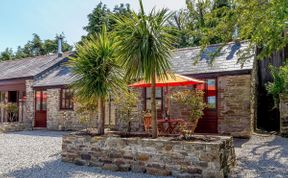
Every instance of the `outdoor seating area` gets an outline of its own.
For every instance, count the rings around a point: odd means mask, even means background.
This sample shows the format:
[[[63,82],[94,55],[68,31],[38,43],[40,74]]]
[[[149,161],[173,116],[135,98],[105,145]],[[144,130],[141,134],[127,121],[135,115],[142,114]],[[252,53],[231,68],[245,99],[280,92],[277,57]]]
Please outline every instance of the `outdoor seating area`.
[[[201,89],[200,85],[204,85],[204,81],[189,77],[177,74],[171,74],[169,75],[164,77],[160,79],[156,79],[156,81],[155,86],[165,88],[166,90],[163,95],[163,99],[164,97],[165,99],[164,103],[167,104],[163,106],[164,110],[161,114],[161,117],[157,117],[157,127],[159,134],[164,135],[178,134],[179,135],[181,131],[181,127],[183,127],[183,125],[189,125],[189,120],[173,118],[170,118],[170,114],[169,112],[171,108],[171,99],[169,91],[169,87],[185,87],[190,86],[192,89],[197,90]],[[146,111],[146,113],[144,116],[144,127],[145,132],[149,133],[151,131],[152,127],[152,117],[151,113]],[[135,88],[150,88],[152,83],[148,83],[143,80],[130,85],[128,86]]]

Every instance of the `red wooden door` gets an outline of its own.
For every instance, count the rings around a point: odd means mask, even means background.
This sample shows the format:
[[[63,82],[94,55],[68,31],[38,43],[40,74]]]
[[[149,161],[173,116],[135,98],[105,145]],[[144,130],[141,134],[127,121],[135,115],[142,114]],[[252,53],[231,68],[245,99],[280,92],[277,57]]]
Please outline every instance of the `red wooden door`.
[[[215,79],[206,79],[205,86],[205,100],[208,105],[208,108],[205,109],[203,118],[200,119],[198,123],[198,125],[195,132],[200,133],[218,133],[218,126],[217,107],[217,80]]]
[[[40,90],[35,92],[35,127],[46,127],[47,125],[47,91],[43,90]]]

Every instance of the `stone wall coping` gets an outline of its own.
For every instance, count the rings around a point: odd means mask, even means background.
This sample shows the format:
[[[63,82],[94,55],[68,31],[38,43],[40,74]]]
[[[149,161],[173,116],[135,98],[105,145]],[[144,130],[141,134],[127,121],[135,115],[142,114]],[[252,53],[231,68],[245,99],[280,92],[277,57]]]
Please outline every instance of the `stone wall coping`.
[[[165,143],[170,142],[184,144],[195,144],[200,145],[198,144],[213,145],[218,145],[230,139],[234,139],[233,138],[232,136],[228,136],[208,135],[193,135],[192,137],[196,139],[196,140],[191,141],[189,140],[177,140],[176,141],[177,137],[159,137],[155,139],[143,137],[128,137],[130,138],[125,137],[121,137],[117,135],[107,135],[99,136],[84,134],[83,133],[81,134],[78,132],[73,132],[63,136],[66,137],[70,137],[72,136],[78,138],[82,138],[84,137],[88,139],[97,138],[98,140],[103,138],[104,139],[122,138],[120,139],[124,141],[126,140],[129,141],[135,141],[139,140],[144,141],[155,142],[159,143],[160,142]],[[213,138],[213,140],[204,141],[203,139],[209,139]]]
[[[158,176],[191,177],[217,177],[221,178],[227,177],[232,168],[234,167],[236,158],[232,137],[220,136],[195,135],[195,137],[202,138],[210,137],[216,139],[210,142],[202,141],[173,141],[174,137],[160,137],[156,139],[135,137],[125,138],[119,136],[111,135],[97,136],[84,134],[84,132],[76,132],[65,135],[63,138],[62,145],[62,161],[84,166],[93,166],[112,171],[130,171],[140,173],[145,173]]]

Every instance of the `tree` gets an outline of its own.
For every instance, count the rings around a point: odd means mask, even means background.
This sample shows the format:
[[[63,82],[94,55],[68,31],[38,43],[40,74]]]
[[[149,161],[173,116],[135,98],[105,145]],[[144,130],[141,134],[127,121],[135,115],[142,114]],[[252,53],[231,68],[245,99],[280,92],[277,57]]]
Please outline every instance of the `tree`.
[[[176,45],[177,48],[196,46],[226,42],[232,40],[232,35],[234,31],[234,27],[230,23],[234,24],[232,18],[235,12],[234,9],[234,3],[229,0],[197,0],[199,1],[186,0],[187,9],[184,9],[176,12],[169,20],[168,26],[175,30],[178,32],[172,31],[172,34],[178,37],[178,41]],[[221,26],[230,27],[230,29],[223,31]]]
[[[240,39],[249,39],[251,43],[255,45],[262,50],[261,51],[257,58],[260,59],[269,56],[274,52],[282,49],[287,46],[288,42],[288,35],[284,33],[287,31],[288,25],[288,5],[287,0],[261,0],[263,1],[255,0],[246,1],[244,0],[235,0],[237,5],[236,8],[235,19],[235,26],[238,26],[239,36]]]
[[[101,33],[96,34],[87,38],[80,44],[76,46],[76,56],[71,58],[69,64],[72,69],[72,73],[80,79],[72,84],[72,88],[74,88],[76,98],[83,101],[83,100],[91,103],[98,102],[98,130],[99,134],[104,134],[105,110],[105,100],[107,96],[117,90],[121,89],[123,83],[122,78],[122,72],[120,67],[117,63],[115,56],[115,48],[113,38],[107,32],[105,24],[102,29]]]
[[[1,52],[0,57],[0,61],[4,61],[11,60],[14,58],[14,54],[12,49],[10,48],[6,48],[5,51]]]
[[[33,35],[33,39],[25,44],[23,48],[20,46],[18,46],[17,51],[14,53],[12,49],[8,48],[4,51],[3,51],[1,57],[0,55],[0,60],[6,60],[19,59],[29,57],[33,57],[41,55],[46,55],[52,53],[56,53],[58,48],[58,41],[56,38],[52,40],[48,39],[43,41],[41,40],[40,36],[34,33]],[[65,41],[63,41],[62,44],[62,50],[63,52],[70,51],[72,50],[72,46],[70,45]]]
[[[246,51],[250,51],[256,46],[260,49],[260,53],[256,56],[259,60],[269,56],[274,52],[282,49],[287,46],[288,42],[287,27],[288,29],[288,5],[287,0],[252,0],[248,1],[244,0],[223,1],[219,0],[208,7],[213,7],[212,10],[205,11],[204,20],[201,24],[205,24],[204,28],[201,28],[200,39],[199,44],[204,47],[212,43],[222,43],[223,47],[228,42],[233,41],[232,37],[238,40],[249,40],[251,45]],[[244,63],[246,58],[245,55],[248,54],[244,51],[240,57]],[[193,4],[190,0],[189,10]],[[192,9],[189,14],[194,14]],[[204,0],[197,2],[205,2]],[[198,24],[198,22],[194,24]]]
[[[168,23],[168,27],[172,28],[171,29],[171,34],[177,37],[177,44],[173,44],[178,48],[181,48],[191,46],[193,46],[195,43],[191,35],[191,32],[189,28],[189,21],[188,14],[187,10],[178,10],[180,11],[176,11],[173,16],[169,19]]]
[[[88,21],[89,21],[88,25],[83,28],[88,32],[88,35],[95,33],[97,33],[101,32],[101,30],[104,23],[107,27],[109,32],[109,19],[108,17],[111,12],[110,11],[107,7],[106,5],[101,2],[100,2],[92,12],[92,13],[88,15]]]
[[[28,56],[24,51],[24,49],[20,46],[19,45],[15,54],[15,59],[19,59],[24,58]]]
[[[274,108],[278,108],[280,100],[280,94],[288,94],[288,65],[284,65],[286,66],[276,67],[270,66],[271,72],[273,78],[273,82],[268,82],[268,84],[266,86],[268,93],[272,95],[274,100]]]
[[[130,5],[121,3],[120,5],[116,5],[112,11],[108,8],[107,7],[105,3],[104,5],[101,1],[92,12],[88,16],[88,25],[83,28],[88,32],[88,36],[92,34],[101,32],[102,25],[105,24],[106,24],[108,32],[109,30],[110,32],[113,28],[115,24],[115,21],[111,18],[113,14],[118,15],[126,15],[130,14],[131,10],[130,9]]]
[[[141,10],[140,15],[133,11],[130,16],[113,16],[117,24],[115,29],[115,33],[117,50],[117,55],[122,65],[126,70],[126,76],[127,80],[144,78],[147,82],[151,81],[152,87],[152,102],[151,106],[152,110],[152,134],[153,138],[157,138],[157,116],[155,96],[156,94],[155,86],[156,80],[156,76],[160,78],[163,77],[167,77],[170,67],[169,59],[173,48],[172,44],[175,43],[175,38],[169,32],[169,28],[165,25],[172,14],[168,12],[167,8],[159,11],[152,10],[148,15],[145,14],[142,2],[142,0],[139,0]]]

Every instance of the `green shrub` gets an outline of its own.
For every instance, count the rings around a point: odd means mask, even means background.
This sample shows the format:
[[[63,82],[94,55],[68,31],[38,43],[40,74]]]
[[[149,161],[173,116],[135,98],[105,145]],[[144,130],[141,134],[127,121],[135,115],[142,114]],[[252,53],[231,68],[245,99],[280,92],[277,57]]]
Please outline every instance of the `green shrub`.
[[[274,100],[274,108],[278,108],[280,99],[279,98],[279,94],[288,94],[288,65],[284,65],[286,66],[276,67],[270,66],[271,73],[273,78],[273,82],[269,82],[266,86],[268,93],[272,95]]]

